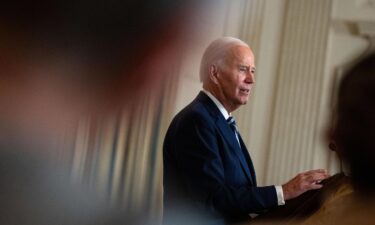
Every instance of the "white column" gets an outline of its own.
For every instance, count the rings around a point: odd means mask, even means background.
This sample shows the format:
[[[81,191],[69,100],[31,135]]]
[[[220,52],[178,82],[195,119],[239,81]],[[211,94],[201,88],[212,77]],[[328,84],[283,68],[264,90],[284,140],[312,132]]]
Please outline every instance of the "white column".
[[[321,152],[317,152],[317,145],[321,136],[321,130],[317,129],[320,120],[319,115],[320,101],[322,98],[322,91],[324,78],[325,62],[331,11],[331,1],[327,0],[288,0],[286,7],[281,48],[279,54],[279,61],[274,102],[275,100],[274,108],[269,138],[268,156],[266,162],[267,173],[266,182],[279,183],[284,182],[293,176],[298,172],[314,168],[314,158],[316,154],[321,154]]]

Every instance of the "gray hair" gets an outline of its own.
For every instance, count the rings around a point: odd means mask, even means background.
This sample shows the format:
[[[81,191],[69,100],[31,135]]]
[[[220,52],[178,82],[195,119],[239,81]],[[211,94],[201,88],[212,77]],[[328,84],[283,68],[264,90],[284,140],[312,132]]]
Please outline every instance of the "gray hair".
[[[223,59],[225,59],[227,52],[234,46],[244,46],[249,47],[248,44],[241,40],[233,37],[222,37],[213,41],[206,49],[204,53],[201,61],[200,70],[200,81],[204,83],[206,80],[208,76],[210,70],[210,66],[213,65],[217,65],[222,63]]]

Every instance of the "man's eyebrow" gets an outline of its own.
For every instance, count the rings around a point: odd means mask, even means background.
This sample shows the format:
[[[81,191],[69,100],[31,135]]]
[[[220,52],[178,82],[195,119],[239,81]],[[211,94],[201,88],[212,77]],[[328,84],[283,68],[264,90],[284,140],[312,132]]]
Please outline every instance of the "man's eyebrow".
[[[256,70],[256,67],[254,66],[250,66],[239,64],[238,67],[241,68],[246,68],[246,70],[253,72],[257,71]]]
[[[246,69],[256,71],[256,67],[249,66],[241,64],[238,66],[242,68],[248,68]]]

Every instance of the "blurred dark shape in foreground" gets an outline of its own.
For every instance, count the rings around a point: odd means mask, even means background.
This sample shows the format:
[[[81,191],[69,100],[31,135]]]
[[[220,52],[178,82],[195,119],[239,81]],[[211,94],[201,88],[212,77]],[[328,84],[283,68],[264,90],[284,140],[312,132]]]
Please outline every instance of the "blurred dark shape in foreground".
[[[80,185],[75,184],[70,178],[70,169],[62,161],[50,159],[56,149],[56,139],[66,127],[73,127],[81,117],[90,114],[99,117],[109,112],[130,107],[143,97],[142,91],[155,87],[166,79],[167,69],[179,60],[180,54],[194,35],[193,24],[197,22],[200,13],[208,1],[157,0],[112,0],[98,1],[78,0],[36,1],[6,0],[1,2],[0,13],[0,183],[0,224],[44,225],[59,224],[79,225],[92,224],[144,224],[147,219],[142,215],[129,214],[111,206],[105,196],[97,196]]]
[[[355,65],[343,78],[340,84],[339,89],[337,107],[337,120],[333,132],[333,137],[337,146],[337,151],[340,157],[349,167],[351,171],[351,175],[355,191],[366,198],[375,197],[375,118],[375,54],[372,53]]]

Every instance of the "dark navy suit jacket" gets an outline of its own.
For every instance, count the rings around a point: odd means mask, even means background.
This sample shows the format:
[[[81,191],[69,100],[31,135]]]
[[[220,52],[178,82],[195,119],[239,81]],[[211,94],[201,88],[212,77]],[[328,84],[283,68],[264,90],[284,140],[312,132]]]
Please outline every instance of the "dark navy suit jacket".
[[[175,116],[166,134],[163,149],[164,171],[164,217],[167,224],[189,224],[225,224],[249,219],[248,213],[256,213],[277,206],[277,196],[274,186],[257,187],[255,173],[251,159],[240,136],[241,149],[234,134],[224,117],[216,105],[204,92],[200,92],[196,99]]]

